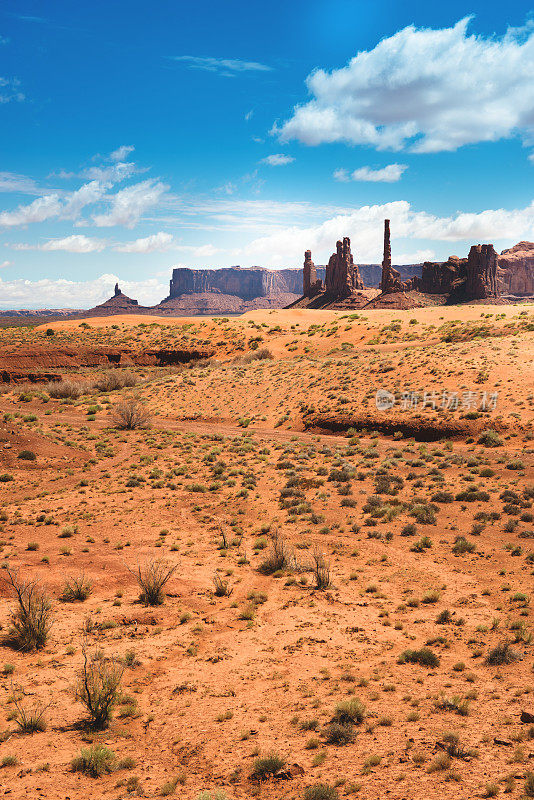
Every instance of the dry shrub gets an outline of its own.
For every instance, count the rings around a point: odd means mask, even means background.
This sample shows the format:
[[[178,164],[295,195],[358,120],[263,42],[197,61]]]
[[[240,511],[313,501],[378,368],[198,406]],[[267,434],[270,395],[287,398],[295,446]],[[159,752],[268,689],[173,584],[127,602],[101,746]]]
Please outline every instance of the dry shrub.
[[[90,580],[85,578],[85,574],[81,574],[80,576],[68,578],[65,583],[60,599],[66,602],[85,601],[90,595],[92,591],[92,584]]]
[[[94,744],[87,748],[82,748],[79,756],[75,757],[71,762],[71,770],[75,772],[81,772],[95,778],[99,777],[114,770],[116,761],[114,753],[108,748],[101,744]]]
[[[247,364],[259,360],[272,360],[274,357],[271,351],[266,347],[262,347],[252,351],[248,353],[244,356],[235,358],[233,363],[242,364]]]
[[[312,555],[313,562],[312,567],[315,579],[315,588],[321,590],[328,588],[331,584],[330,569],[330,564],[326,561],[322,552],[317,549],[315,549]]]
[[[30,709],[22,705],[12,684],[12,697],[16,712],[15,721],[18,727],[19,732],[25,734],[32,734],[36,732],[42,732],[46,730],[45,712],[50,704],[45,706],[35,705]]]
[[[271,546],[265,558],[258,568],[260,573],[268,575],[283,569],[288,565],[289,559],[289,555],[284,538],[277,529],[271,534]]]
[[[83,383],[69,379],[65,379],[60,381],[52,381],[44,385],[43,390],[51,397],[57,399],[76,399],[86,392],[88,387]]]
[[[113,370],[110,370],[94,382],[94,387],[97,391],[106,392],[117,390],[126,387],[133,387],[139,382],[135,374],[129,371],[122,372]]]
[[[150,411],[144,401],[137,398],[128,398],[121,401],[115,405],[112,414],[113,420],[117,428],[131,430],[139,429],[147,427],[150,423],[151,415]]]
[[[84,662],[75,691],[75,696],[86,708],[89,715],[89,725],[95,729],[102,729],[106,727],[111,717],[113,707],[117,701],[121,682],[124,671],[124,666],[116,657],[105,658],[101,651],[96,651],[89,655],[85,645],[83,651]]]
[[[138,565],[136,570],[128,570],[135,576],[141,590],[139,598],[144,604],[151,606],[161,605],[164,601],[165,595],[163,590],[166,584],[176,570],[178,565],[169,565],[162,559],[148,561],[143,565]]]
[[[11,615],[12,628],[9,635],[10,644],[20,650],[29,651],[42,649],[46,644],[52,623],[52,607],[49,597],[36,581],[23,581],[18,573],[6,568],[7,575],[6,582],[9,588],[14,592],[17,604]]]

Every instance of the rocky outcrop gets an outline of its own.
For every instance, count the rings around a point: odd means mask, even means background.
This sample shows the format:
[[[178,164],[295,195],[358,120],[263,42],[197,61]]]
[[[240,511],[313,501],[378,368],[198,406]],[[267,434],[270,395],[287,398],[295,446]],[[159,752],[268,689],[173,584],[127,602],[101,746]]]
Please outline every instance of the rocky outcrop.
[[[270,297],[285,293],[300,294],[302,285],[302,273],[298,270],[272,270],[256,267],[245,269],[237,266],[228,268],[212,269],[201,269],[177,268],[173,269],[168,300],[173,299],[185,294],[198,294],[216,292],[237,297],[247,301],[260,297]]]
[[[322,280],[317,278],[317,271],[314,263],[311,258],[311,250],[305,251],[303,270],[303,295],[308,297],[316,294],[322,290]]]
[[[498,258],[498,277],[503,293],[519,296],[534,295],[534,243],[522,241],[509,249],[503,250]]]
[[[357,266],[354,262],[350,244],[350,238],[344,236],[343,240],[336,243],[336,251],[330,258],[326,270],[326,292],[334,298],[347,298],[354,290],[360,290],[364,288],[363,282]]]
[[[127,296],[120,290],[118,283],[116,283],[114,289],[114,293],[112,297],[88,311],[86,315],[95,316],[104,316],[125,313],[138,313],[149,310],[146,308],[139,306],[138,301]]]
[[[460,266],[467,264],[467,259],[460,259],[456,256],[450,256],[446,262],[424,262],[421,277],[414,280],[414,288],[423,293],[432,294],[448,294],[452,291],[454,280],[458,277]]]

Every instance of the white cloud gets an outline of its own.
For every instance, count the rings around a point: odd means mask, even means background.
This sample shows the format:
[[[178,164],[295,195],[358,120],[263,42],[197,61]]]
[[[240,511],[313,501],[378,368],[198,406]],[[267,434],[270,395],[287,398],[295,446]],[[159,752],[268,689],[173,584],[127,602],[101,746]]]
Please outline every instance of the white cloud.
[[[12,262],[7,260],[4,261],[0,263],[0,268],[4,268],[8,267],[12,265]]]
[[[0,104],[5,104],[12,101],[21,102],[25,99],[25,95],[19,90],[20,82],[17,78],[10,78],[0,77]]]
[[[15,243],[5,245],[12,249],[21,251],[24,250],[63,251],[74,253],[80,253],[101,252],[106,246],[107,242],[82,235],[72,235],[62,238],[56,238],[50,239],[41,244]]]
[[[527,141],[534,136],[534,30],[528,26],[520,30],[510,29],[502,38],[467,35],[469,16],[450,28],[435,30],[410,26],[379,42],[373,50],[359,52],[345,67],[328,72],[319,68],[307,77],[307,86],[312,99],[295,107],[291,118],[279,127],[275,125],[272,132],[277,133],[282,141],[297,139],[309,145],[339,141],[399,151],[407,146],[415,152],[453,151],[466,144],[510,137],[518,133]]]
[[[337,181],[346,182],[352,181],[381,182],[391,183],[399,181],[403,173],[408,167],[402,164],[394,163],[379,169],[374,169],[370,167],[366,166],[359,168],[350,173],[344,169],[339,169],[334,172],[334,177]]]
[[[102,241],[82,235],[71,235],[64,238],[59,238],[51,239],[38,248],[47,251],[64,251],[72,253],[82,253],[99,252],[105,248],[106,243]]]
[[[261,159],[261,163],[271,166],[279,166],[286,165],[295,161],[294,157],[283,154],[273,154]]]
[[[488,210],[476,213],[461,212],[449,217],[441,217],[413,209],[408,202],[400,200],[388,203],[346,210],[315,225],[304,227],[288,224],[265,236],[253,240],[247,247],[234,251],[234,255],[245,256],[247,263],[259,263],[266,266],[279,266],[300,263],[305,249],[311,249],[316,263],[324,263],[334,248],[336,241],[344,236],[350,236],[355,260],[364,263],[376,263],[382,259],[383,220],[388,217],[391,221],[394,263],[400,263],[395,250],[404,239],[413,245],[414,239],[435,242],[464,242],[466,247],[475,242],[515,242],[534,238],[534,202],[522,209],[509,210],[505,209]]]
[[[156,251],[164,251],[169,249],[173,242],[173,235],[163,232],[159,232],[144,238],[139,238],[134,241],[118,244],[113,249],[118,252],[131,253],[148,253]]]
[[[156,278],[151,278],[141,281],[124,281],[114,274],[104,274],[94,280],[86,281],[71,281],[63,279],[56,280],[46,279],[34,281],[22,279],[7,281],[0,280],[0,308],[89,308],[104,301],[112,295],[115,283],[119,282],[121,289],[129,296],[139,300],[140,305],[154,305],[161,301],[168,293],[168,282],[162,283]]]
[[[109,157],[113,161],[121,162],[131,154],[135,149],[135,147],[131,145],[122,145],[111,153]]]
[[[198,69],[206,71],[215,72],[226,77],[234,77],[236,74],[246,72],[263,72],[272,71],[272,67],[256,62],[237,59],[225,59],[210,57],[203,57],[184,55],[170,57],[172,61],[182,62],[192,69]]]
[[[107,192],[112,186],[111,182],[103,183],[97,180],[92,181],[83,185],[77,190],[68,195],[61,211],[61,216],[67,219],[77,219],[85,206],[93,204],[99,201],[105,197]]]
[[[37,186],[34,180],[26,176],[4,171],[0,171],[0,192],[18,192],[26,194],[40,194],[41,190]]]
[[[111,210],[106,213],[93,215],[93,222],[100,227],[108,227],[120,225],[130,228],[135,226],[145,211],[159,203],[162,197],[169,187],[162,183],[150,179],[133,185],[121,190],[111,197]]]
[[[414,252],[402,253],[395,256],[395,263],[400,265],[407,264],[418,264],[427,261],[435,260],[436,256],[434,250],[430,249],[422,249]]]
[[[50,194],[37,199],[28,205],[19,205],[14,211],[6,211],[0,212],[0,227],[12,227],[24,225],[35,222],[41,222],[52,217],[58,216],[62,209],[62,205],[58,194]]]
[[[87,178],[97,180],[104,182],[118,183],[130,177],[134,174],[139,171],[133,162],[120,162],[115,164],[102,167],[90,167],[83,170],[81,176]]]

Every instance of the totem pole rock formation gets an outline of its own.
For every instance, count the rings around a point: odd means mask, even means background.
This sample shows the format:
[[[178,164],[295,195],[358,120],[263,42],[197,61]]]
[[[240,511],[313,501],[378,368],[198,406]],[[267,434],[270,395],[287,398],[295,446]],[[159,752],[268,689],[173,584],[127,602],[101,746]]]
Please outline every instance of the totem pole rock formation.
[[[358,267],[354,262],[350,245],[350,238],[344,236],[343,241],[336,242],[336,251],[330,258],[326,270],[325,283],[327,292],[337,298],[344,298],[349,296],[354,290],[363,289],[364,287]]]
[[[322,281],[317,278],[317,273],[315,265],[311,258],[311,250],[305,251],[303,270],[303,296],[310,296],[316,294],[322,290]]]
[[[409,282],[403,283],[399,272],[392,267],[391,260],[390,219],[384,220],[384,252],[382,266],[382,276],[379,288],[385,293],[403,292],[410,288]]]

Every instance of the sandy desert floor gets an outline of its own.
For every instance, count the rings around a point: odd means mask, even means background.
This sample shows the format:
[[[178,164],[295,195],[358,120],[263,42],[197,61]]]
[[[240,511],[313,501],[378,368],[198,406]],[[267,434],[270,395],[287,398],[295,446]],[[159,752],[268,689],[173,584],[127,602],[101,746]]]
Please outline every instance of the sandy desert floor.
[[[70,396],[54,398],[53,383],[4,383],[0,397],[0,717],[0,794],[14,798],[113,798],[174,796],[191,800],[334,800],[338,798],[460,798],[534,795],[534,680],[532,599],[534,567],[534,305],[427,308],[397,312],[259,311],[228,318],[111,317],[0,330],[0,369],[55,373],[71,386]],[[9,575],[17,582],[33,581],[51,600],[51,627],[43,648],[23,652],[9,633],[17,606]],[[85,655],[121,675],[108,727],[96,731],[76,694]],[[141,600],[135,571],[161,561],[175,570],[164,588],[164,603],[152,607]],[[150,427],[126,430],[117,427],[116,409],[131,397],[150,410]],[[67,582],[84,577],[86,598],[74,601],[64,593]],[[80,751],[99,758],[96,777],[80,768]],[[172,364],[177,353],[204,353],[203,359]],[[29,716],[42,713],[40,730],[25,734]],[[114,351],[124,356],[109,366],[94,353]],[[386,393],[392,408],[376,409],[378,390]],[[113,376],[126,376],[133,385],[113,388]]]

